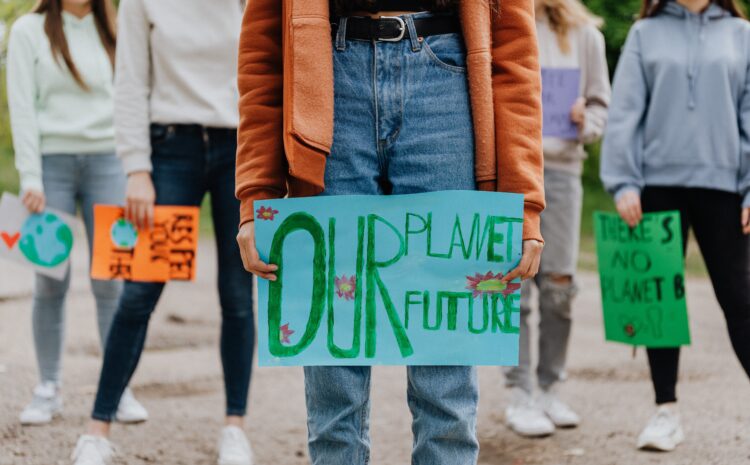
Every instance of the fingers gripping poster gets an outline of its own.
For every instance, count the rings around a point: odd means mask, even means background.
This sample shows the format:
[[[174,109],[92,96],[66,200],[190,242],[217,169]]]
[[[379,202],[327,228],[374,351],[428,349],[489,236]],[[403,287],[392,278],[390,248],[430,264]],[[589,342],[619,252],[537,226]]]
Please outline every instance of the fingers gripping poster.
[[[520,302],[520,281],[505,283],[501,279],[521,261],[523,196],[515,194],[457,191],[397,196],[345,196],[255,201],[256,244],[261,260],[278,265],[277,281],[258,280],[259,326],[259,361],[262,366],[304,365],[517,365],[518,357]]]
[[[690,344],[690,335],[686,302],[682,237],[679,212],[646,213],[638,226],[631,228],[616,214],[595,212],[595,226],[606,339],[636,346],[658,347],[677,347]]]
[[[195,280],[196,260],[199,224],[199,211],[198,207],[172,206],[156,206],[154,210],[154,226],[146,231],[137,230],[134,225],[125,219],[123,207],[96,204],[94,208],[95,227],[94,236],[94,255],[92,263],[91,276],[96,279],[109,280],[122,279],[147,282],[164,282],[172,280]]]
[[[48,208],[37,214],[31,214],[18,197],[8,193],[3,193],[0,202],[0,257],[5,258],[32,268],[39,273],[60,280],[64,278],[68,268],[69,260],[74,241],[74,231],[77,220],[73,216]]]

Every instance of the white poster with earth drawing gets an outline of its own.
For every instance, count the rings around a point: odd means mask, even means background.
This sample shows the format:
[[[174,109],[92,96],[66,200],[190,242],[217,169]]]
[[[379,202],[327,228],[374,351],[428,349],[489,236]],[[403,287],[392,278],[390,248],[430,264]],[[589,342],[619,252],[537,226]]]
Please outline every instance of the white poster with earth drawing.
[[[74,229],[77,222],[76,218],[62,212],[47,208],[40,213],[33,214],[28,211],[19,198],[5,191],[0,199],[0,258],[5,258],[32,268],[39,273],[60,280],[64,278],[67,271],[74,240]]]

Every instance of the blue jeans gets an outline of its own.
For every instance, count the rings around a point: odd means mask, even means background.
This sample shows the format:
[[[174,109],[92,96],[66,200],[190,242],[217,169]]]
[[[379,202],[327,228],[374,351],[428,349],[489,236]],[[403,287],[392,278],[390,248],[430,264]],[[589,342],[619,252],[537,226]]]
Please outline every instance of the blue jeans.
[[[341,21],[334,52],[335,100],[334,142],[327,162],[324,195],[369,194],[404,194],[453,189],[474,189],[474,140],[466,77],[464,44],[460,35],[443,35],[392,43],[343,40],[346,21]],[[414,367],[408,367],[408,404],[413,416],[414,437],[412,463],[416,465],[467,465],[476,463],[479,449],[475,431],[478,389],[475,367]],[[370,367],[305,367],[310,456],[314,465],[363,465],[369,462],[369,413]],[[413,31],[413,14],[405,17]]]
[[[125,177],[120,162],[113,153],[76,155],[72,154],[46,155],[42,157],[43,183],[47,206],[74,215],[79,204],[86,229],[90,257],[93,243],[93,205],[98,204],[121,204],[124,198]],[[64,323],[65,301],[70,282],[70,271],[63,280],[57,280],[40,274],[36,275],[33,299],[33,314],[32,319],[35,348],[41,381],[59,384],[62,347],[64,338]],[[96,301],[98,329],[101,343],[105,342],[122,288],[122,283],[91,279],[91,287]]]
[[[215,237],[218,255],[218,274],[217,278],[222,314],[221,339],[220,345],[226,396],[226,415],[245,416],[252,365],[255,335],[252,302],[252,276],[244,270],[235,236],[239,219],[239,204],[234,195],[236,140],[236,130],[182,125],[152,125],[151,132],[153,176],[157,204],[199,206],[206,192],[210,192]],[[157,304],[165,284],[127,281],[108,339],[92,418],[108,422],[113,420],[121,396],[137,365],[143,350],[149,319]]]

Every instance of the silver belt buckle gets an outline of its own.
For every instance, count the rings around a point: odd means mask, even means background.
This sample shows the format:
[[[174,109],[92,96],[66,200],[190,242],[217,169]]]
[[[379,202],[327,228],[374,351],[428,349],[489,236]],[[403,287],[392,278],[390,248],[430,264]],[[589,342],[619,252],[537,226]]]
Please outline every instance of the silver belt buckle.
[[[378,39],[379,41],[392,42],[396,42],[400,41],[404,38],[406,30],[406,26],[405,22],[401,17],[397,16],[380,16],[379,19],[389,19],[397,21],[399,25],[400,31],[399,35],[393,38],[382,38]]]

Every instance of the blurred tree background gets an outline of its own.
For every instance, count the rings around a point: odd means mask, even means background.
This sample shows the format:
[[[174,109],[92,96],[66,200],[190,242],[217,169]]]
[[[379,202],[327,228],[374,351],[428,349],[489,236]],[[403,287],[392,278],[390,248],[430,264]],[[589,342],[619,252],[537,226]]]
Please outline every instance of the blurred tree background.
[[[611,72],[615,69],[619,54],[628,32],[640,9],[641,0],[583,0],[586,5],[596,14],[605,19],[603,30],[607,44],[607,54]],[[592,217],[591,212],[597,209],[604,210],[612,210],[612,202],[603,190],[598,178],[599,158],[599,146],[595,145],[587,148],[590,156],[586,163],[584,178],[585,195],[582,231],[583,236],[582,247],[582,267],[587,268],[594,267],[592,232]],[[18,189],[17,175],[13,166],[11,138],[9,129],[5,90],[4,63],[4,53],[0,53],[0,191],[7,190],[14,191]],[[13,20],[31,8],[35,2],[28,0],[0,0],[0,37],[7,38],[8,31]],[[747,12],[750,0],[740,0]],[[3,52],[7,41],[3,40]]]

